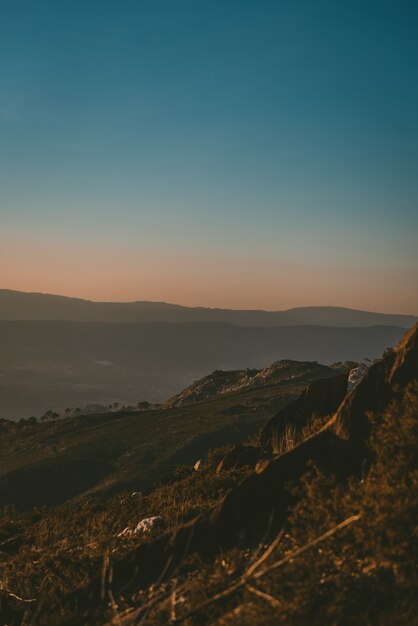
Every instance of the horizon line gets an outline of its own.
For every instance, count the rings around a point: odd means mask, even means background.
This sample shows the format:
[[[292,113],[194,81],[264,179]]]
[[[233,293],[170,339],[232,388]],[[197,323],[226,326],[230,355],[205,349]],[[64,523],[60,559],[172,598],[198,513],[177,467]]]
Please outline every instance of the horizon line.
[[[363,309],[353,308],[349,306],[338,306],[330,304],[318,305],[308,305],[286,308],[288,309],[274,309],[231,307],[226,307],[203,305],[196,305],[192,306],[161,300],[96,300],[75,296],[70,296],[63,294],[35,291],[24,291],[8,288],[0,288],[0,292],[10,292],[18,294],[56,297],[96,304],[136,304],[140,303],[164,305],[189,309],[201,309],[216,310],[237,311],[270,313],[284,313],[301,309],[342,309],[356,312],[380,315],[392,315],[418,318],[418,313],[405,313],[374,311]]]

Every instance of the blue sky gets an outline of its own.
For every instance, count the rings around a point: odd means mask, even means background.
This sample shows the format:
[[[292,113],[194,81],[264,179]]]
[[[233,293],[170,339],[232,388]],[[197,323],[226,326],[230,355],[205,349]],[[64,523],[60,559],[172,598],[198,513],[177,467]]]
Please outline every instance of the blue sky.
[[[58,2],[1,0],[0,11],[0,286],[35,291],[49,291],[98,299],[156,299],[211,306],[286,308],[294,305],[329,304],[418,313],[417,238],[418,214],[418,5],[414,2],[324,2],[264,0],[100,0]]]

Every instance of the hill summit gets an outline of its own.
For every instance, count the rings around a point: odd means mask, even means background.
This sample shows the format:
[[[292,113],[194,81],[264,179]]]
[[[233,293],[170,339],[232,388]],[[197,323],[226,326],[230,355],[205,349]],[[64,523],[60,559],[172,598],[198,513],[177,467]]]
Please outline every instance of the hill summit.
[[[260,369],[233,370],[229,371],[216,370],[209,375],[197,381],[178,394],[166,401],[163,406],[168,408],[186,406],[209,398],[216,395],[234,392],[247,388],[254,388],[281,383],[296,383],[307,377],[318,378],[333,376],[336,372],[333,368],[322,365],[316,362],[304,362],[285,359],[274,362],[266,368]]]

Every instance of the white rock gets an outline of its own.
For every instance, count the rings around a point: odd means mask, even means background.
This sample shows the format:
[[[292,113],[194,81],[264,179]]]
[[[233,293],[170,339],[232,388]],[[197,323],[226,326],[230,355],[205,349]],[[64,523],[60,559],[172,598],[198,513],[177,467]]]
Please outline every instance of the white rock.
[[[163,520],[161,516],[154,516],[147,518],[145,518],[138,523],[134,531],[134,534],[146,534],[150,532],[155,528],[161,528],[163,525]]]
[[[349,373],[347,391],[351,391],[362,379],[368,370],[368,366],[364,364],[360,364],[357,368],[352,369]]]

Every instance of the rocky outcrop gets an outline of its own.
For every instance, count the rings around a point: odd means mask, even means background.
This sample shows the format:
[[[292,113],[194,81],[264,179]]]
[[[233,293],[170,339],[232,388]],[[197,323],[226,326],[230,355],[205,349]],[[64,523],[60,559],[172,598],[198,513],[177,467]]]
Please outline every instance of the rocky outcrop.
[[[379,413],[401,394],[406,385],[418,378],[418,325],[415,325],[403,338],[395,350],[387,351],[384,358],[371,366],[363,378],[358,384],[346,397],[329,423],[325,426],[342,439],[348,441],[353,447],[363,446],[370,433],[370,421],[368,414],[372,412]]]
[[[350,391],[359,383],[366,373],[369,367],[363,363],[350,370],[348,378],[347,391]]]
[[[288,485],[300,479],[312,461],[323,470],[343,478],[361,471],[363,458],[367,451],[367,440],[370,433],[369,411],[379,413],[401,394],[407,385],[418,378],[418,325],[406,335],[395,351],[386,354],[384,358],[369,369],[366,375],[343,401],[335,414],[319,433],[306,440],[291,451],[264,464],[260,471],[251,475],[230,492],[217,506],[188,523],[154,541],[140,546],[130,554],[113,564],[110,584],[114,595],[169,577],[189,553],[197,553],[203,558],[213,555],[221,550],[260,539],[269,529],[274,530],[281,526],[292,503],[292,498],[289,494]],[[71,597],[71,604],[77,607],[88,606],[91,596],[100,593],[101,583],[99,579],[88,589]],[[306,406],[315,411],[312,392],[306,395]],[[338,391],[343,381],[334,382]]]
[[[301,362],[285,359],[273,363],[269,366],[263,369],[232,370],[228,371],[218,370],[194,383],[190,386],[165,402],[163,406],[167,408],[186,406],[207,399],[216,395],[239,391],[243,389],[260,387],[281,382],[304,380],[309,382],[318,378],[331,377],[335,375],[335,369],[320,364],[316,362]]]
[[[232,370],[228,371],[216,370],[213,373],[198,380],[175,396],[166,401],[163,406],[166,408],[171,408],[185,406],[202,401],[220,393],[224,393],[234,387],[239,383],[251,379],[258,370]]]

